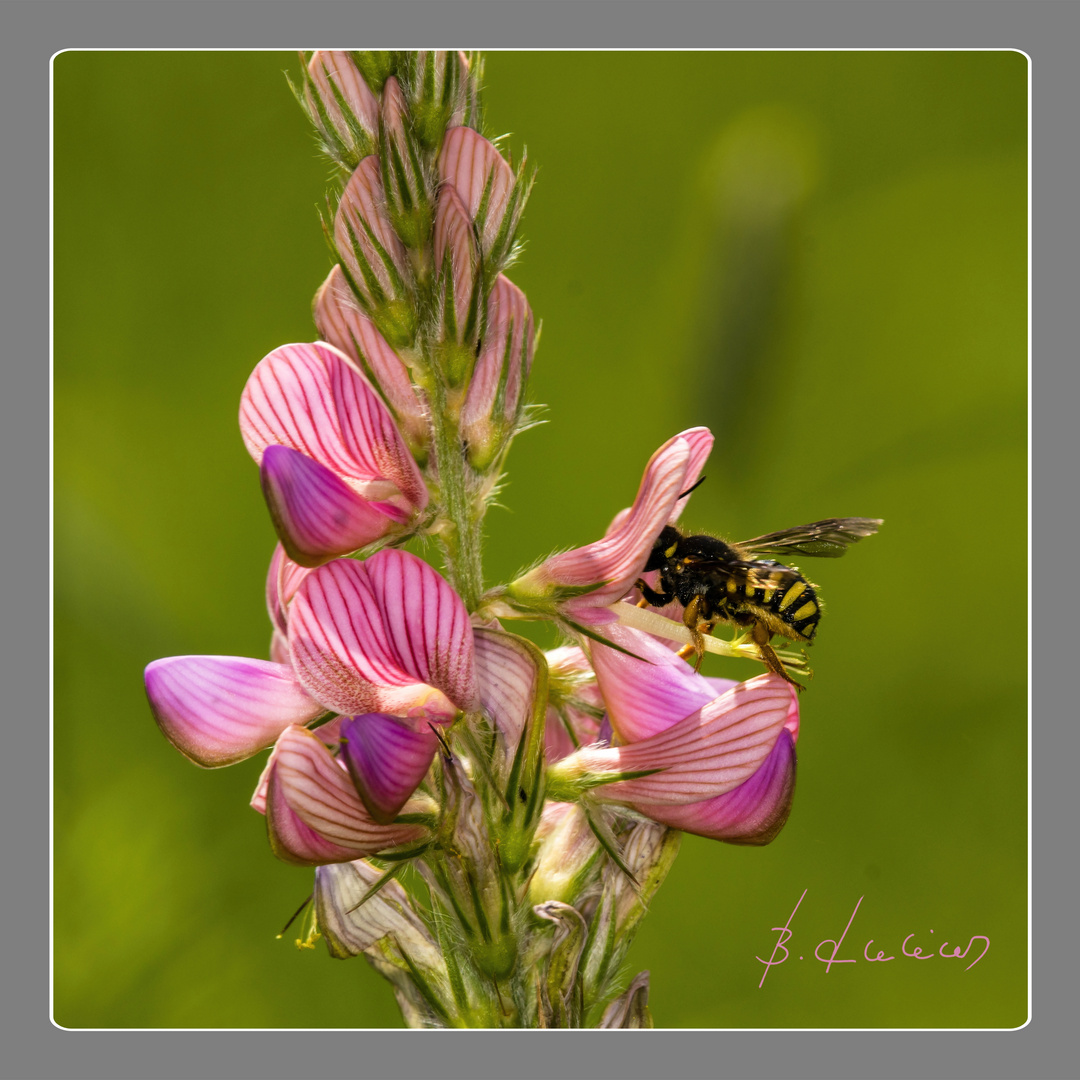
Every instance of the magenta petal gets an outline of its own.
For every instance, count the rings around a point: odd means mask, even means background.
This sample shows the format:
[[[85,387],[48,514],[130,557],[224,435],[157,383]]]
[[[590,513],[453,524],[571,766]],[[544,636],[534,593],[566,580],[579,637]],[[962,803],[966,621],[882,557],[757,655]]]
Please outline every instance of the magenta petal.
[[[382,713],[371,713],[344,719],[341,728],[343,743],[342,756],[365,805],[375,820],[382,824],[390,824],[427,774],[439,742],[432,730],[425,725],[415,728],[407,722]]]
[[[737,844],[764,845],[773,840],[788,819],[793,799],[796,777],[796,758],[793,735],[786,729],[781,732],[769,757],[752,777],[735,789],[709,800],[688,805],[655,807],[647,804],[638,804],[641,811],[663,824],[702,836]]]
[[[346,772],[316,736],[302,728],[291,727],[282,734],[275,749],[266,798],[268,825],[275,854],[288,860],[310,864],[345,861],[375,853],[421,837],[426,830],[417,825],[380,825],[370,817]]]
[[[606,794],[635,805],[648,802],[678,805],[713,798],[742,784],[760,768],[785,730],[795,690],[776,674],[766,674],[742,683],[656,736],[617,748],[620,769],[631,773],[657,767],[662,771],[637,779],[611,785]]]
[[[681,438],[688,444],[690,451],[683,491],[687,491],[699,482],[702,469],[711,451],[714,439],[710,430],[705,427],[698,427],[681,432],[676,438]],[[674,523],[685,508],[692,496],[688,494],[676,502],[668,523]]]
[[[241,396],[240,419],[241,434],[252,457],[260,463],[265,450],[272,445],[287,446],[318,462],[349,482],[359,494],[370,500],[393,500],[406,515],[427,505],[428,495],[422,477],[395,424],[394,419],[376,391],[343,353],[323,342],[283,345],[263,358],[252,373]]]
[[[391,516],[382,511],[389,508],[386,503],[374,504],[360,497],[331,470],[295,450],[282,446],[268,446],[263,454],[259,477],[275,528],[289,557],[301,566],[314,567],[333,558],[350,553],[384,536],[398,523],[398,512]]]
[[[603,634],[632,655],[595,643],[591,647],[593,667],[614,730],[624,743],[633,743],[660,733],[719,696],[714,687],[661,642],[639,631],[618,624],[605,627]]]
[[[563,606],[569,616],[596,623],[595,614],[591,609],[612,604],[623,597],[641,574],[657,537],[670,517],[679,494],[683,491],[690,450],[686,441],[675,438],[654,454],[646,468],[635,502],[618,526],[608,531],[604,538],[591,544],[548,559],[538,570],[555,583],[576,586],[605,582],[604,586],[580,597],[566,601]]]
[[[289,619],[290,649],[300,682],[336,711],[350,716],[373,711],[443,721],[476,704],[472,629],[463,602],[438,572],[413,555],[395,550],[384,550],[363,563],[341,559],[318,569],[304,581],[293,602]]]
[[[216,656],[178,656],[155,660],[145,670],[146,692],[155,718],[166,737],[184,754],[202,767],[219,767],[243,760],[272,743],[288,725],[308,723],[326,710],[302,689],[288,666],[254,659]]]

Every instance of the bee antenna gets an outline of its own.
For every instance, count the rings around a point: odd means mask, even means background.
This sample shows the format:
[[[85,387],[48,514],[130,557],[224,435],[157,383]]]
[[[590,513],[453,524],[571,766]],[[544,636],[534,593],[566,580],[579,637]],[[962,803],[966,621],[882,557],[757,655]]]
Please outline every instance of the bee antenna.
[[[690,494],[706,480],[706,476],[702,476],[697,482],[688,489],[680,494],[677,500],[684,498]]]

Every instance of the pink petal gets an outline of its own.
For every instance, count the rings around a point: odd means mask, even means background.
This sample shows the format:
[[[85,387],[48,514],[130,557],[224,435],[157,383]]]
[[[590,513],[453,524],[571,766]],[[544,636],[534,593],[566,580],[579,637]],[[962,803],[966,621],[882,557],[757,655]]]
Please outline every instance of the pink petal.
[[[657,806],[641,803],[638,809],[663,824],[709,838],[740,844],[763,845],[773,840],[787,820],[793,799],[796,776],[796,760],[793,735],[784,727],[768,758],[753,776],[735,789],[709,800],[680,806]]]
[[[401,514],[393,504],[369,502],[358,495],[330,469],[288,447],[271,445],[264,451],[260,471],[262,487],[274,526],[290,558],[305,567],[314,567],[336,557],[350,553],[387,535],[401,520]]]
[[[713,436],[707,427],[697,427],[682,432],[670,439],[657,452],[657,456],[666,452],[680,439],[688,445],[689,453],[682,491],[688,491],[699,480],[701,471],[713,445]],[[622,509],[616,514],[604,536],[610,536],[622,530],[634,507]],[[673,524],[688,504],[690,495],[677,499],[666,523]]]
[[[276,745],[272,750],[262,771],[251,799],[249,805],[259,813],[266,815],[266,802],[270,776],[276,760]],[[336,751],[339,745],[340,726],[343,718],[338,716],[312,730],[312,734],[331,750]]]
[[[640,575],[657,537],[669,518],[679,494],[683,491],[690,449],[684,439],[676,438],[657,451],[648,463],[635,502],[619,527],[594,543],[548,559],[534,574],[544,576],[554,583],[570,586],[581,586],[597,582],[607,582],[604,586],[584,595],[565,601],[562,609],[576,621],[597,625],[614,620],[612,613],[603,610],[626,594]]]
[[[383,393],[410,443],[419,447],[427,444],[428,428],[425,408],[413,389],[406,366],[368,318],[363,315],[339,265],[335,266],[316,295],[314,303],[314,320],[321,337],[331,345],[341,350],[358,368],[366,370]]]
[[[334,242],[342,263],[357,288],[368,291],[357,250],[375,277],[385,297],[405,299],[400,286],[396,284],[364,225],[370,228],[376,241],[389,258],[400,279],[407,279],[409,263],[405,248],[392,227],[386,212],[379,161],[376,155],[370,155],[360,162],[342,193],[334,223]]]
[[[347,774],[316,736],[302,728],[291,727],[279,738],[269,779],[266,803],[268,826],[275,854],[290,861],[308,864],[347,861],[418,839],[427,831],[420,825],[379,825],[369,815]]]
[[[288,725],[306,723],[327,711],[304,691],[288,666],[254,659],[217,656],[176,656],[150,662],[145,671],[146,692],[157,723],[169,741],[194,762],[208,768],[224,766],[245,759],[272,743]]]
[[[790,740],[788,725],[795,691],[776,674],[767,674],[743,683],[661,733],[631,744],[607,749],[584,748],[557,767],[571,776],[579,772],[620,773],[657,769],[662,770],[640,778],[608,784],[596,789],[598,798],[628,803],[638,808],[699,803],[732,790],[753,776],[767,759],[782,732]],[[642,811],[655,817],[650,808]]]
[[[342,115],[332,84],[368,134],[373,136],[378,130],[378,101],[353,63],[348,51],[316,50],[308,64],[308,71],[317,90],[327,116],[340,138],[348,145],[352,145],[353,136],[348,125]],[[318,112],[310,101],[310,90],[308,90],[309,101],[317,117]]]
[[[685,430],[676,437],[686,441],[690,448],[690,455],[684,480],[684,491],[688,491],[698,482],[704,465],[710,454],[714,440],[711,431],[704,426]],[[689,502],[690,494],[676,501],[668,523],[673,525]]]
[[[512,755],[526,725],[535,712],[538,675],[536,664],[527,646],[514,637],[505,633],[477,628],[474,632],[475,656],[475,668],[481,706],[496,728],[503,733]]]
[[[290,610],[290,648],[300,681],[317,697],[345,715],[378,712],[444,721],[476,704],[472,630],[462,600],[436,571],[413,555],[395,550],[383,550],[362,564],[348,559],[330,563],[311,574],[302,584]]]
[[[696,673],[691,666],[655,638],[620,624],[604,627],[603,635],[635,656],[593,642],[591,649],[593,666],[612,727],[622,742],[631,743],[659,734],[715,699],[718,695],[710,681]]]
[[[426,775],[438,746],[438,739],[426,724],[415,727],[409,723],[380,712],[345,718],[341,728],[343,743],[343,758],[366,807],[374,819],[381,824],[391,823]]]
[[[385,405],[361,373],[354,368],[346,356],[324,342],[285,345],[273,351],[257,365],[242,393],[240,416],[241,433],[252,457],[260,463],[267,446],[278,445],[295,449],[343,478],[358,494],[370,500],[390,500],[407,513],[424,508],[429,498],[422,478]]]
[[[514,173],[493,144],[468,127],[455,127],[447,132],[438,161],[439,176],[450,183],[464,202],[471,220],[476,221],[485,189],[490,177],[491,188],[484,220],[477,223],[481,231],[481,242],[484,252],[489,251],[497,234],[514,185]]]

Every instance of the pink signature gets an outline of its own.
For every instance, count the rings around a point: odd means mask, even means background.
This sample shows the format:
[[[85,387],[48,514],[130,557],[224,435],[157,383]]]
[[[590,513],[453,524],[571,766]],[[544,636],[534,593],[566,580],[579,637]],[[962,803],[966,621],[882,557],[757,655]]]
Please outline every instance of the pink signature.
[[[982,950],[964,970],[969,970],[985,956],[989,948],[989,938],[983,935],[973,935],[962,950],[959,946],[950,947],[950,942],[944,941],[938,950],[924,953],[921,945],[914,945],[909,950],[909,943],[916,933],[912,932],[904,938],[900,950],[903,956],[919,960],[928,960],[937,957],[948,959],[965,959],[976,941],[983,942]],[[856,957],[836,958],[859,910],[865,894],[856,903],[844,929],[838,939],[824,939],[818,943],[813,954],[816,959],[825,964],[826,974],[834,964],[852,964],[858,962]],[[786,943],[794,936],[790,924],[809,890],[805,888],[784,925],[770,928],[780,935],[768,960],[756,957],[759,962],[765,965],[765,970],[759,983],[759,989],[763,986],[765,979],[772,967],[784,963],[790,956]],[[886,955],[885,951],[878,949],[875,955],[870,955],[875,940],[871,937],[863,947],[863,956],[866,962],[886,962],[896,959],[896,955]]]

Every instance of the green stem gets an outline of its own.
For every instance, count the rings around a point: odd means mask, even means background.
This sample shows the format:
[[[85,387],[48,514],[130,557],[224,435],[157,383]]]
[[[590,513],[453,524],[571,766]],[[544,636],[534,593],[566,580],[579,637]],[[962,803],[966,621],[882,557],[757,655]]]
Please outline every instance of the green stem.
[[[434,455],[443,507],[443,518],[439,523],[437,536],[442,547],[449,579],[470,612],[478,607],[483,590],[483,579],[481,561],[481,512],[470,490],[468,466],[463,449],[456,418],[447,407],[446,388],[437,382],[431,413]]]

